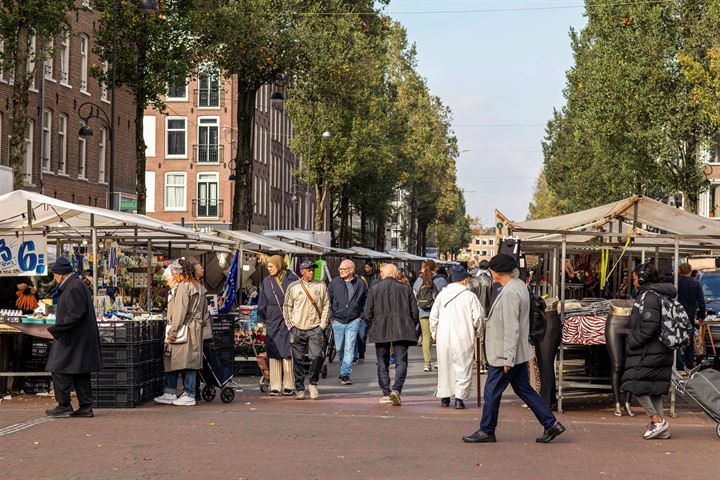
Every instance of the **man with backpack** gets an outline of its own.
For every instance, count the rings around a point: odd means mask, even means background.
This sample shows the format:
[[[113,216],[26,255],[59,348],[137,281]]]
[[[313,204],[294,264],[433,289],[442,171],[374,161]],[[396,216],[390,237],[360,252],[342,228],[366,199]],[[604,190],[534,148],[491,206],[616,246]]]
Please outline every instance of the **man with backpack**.
[[[432,356],[431,352],[432,342],[429,319],[432,307],[436,297],[447,285],[447,281],[442,277],[437,275],[437,264],[432,260],[427,260],[423,262],[420,275],[413,286],[419,312],[422,337],[422,347],[424,363],[424,371],[429,373],[432,369]]]

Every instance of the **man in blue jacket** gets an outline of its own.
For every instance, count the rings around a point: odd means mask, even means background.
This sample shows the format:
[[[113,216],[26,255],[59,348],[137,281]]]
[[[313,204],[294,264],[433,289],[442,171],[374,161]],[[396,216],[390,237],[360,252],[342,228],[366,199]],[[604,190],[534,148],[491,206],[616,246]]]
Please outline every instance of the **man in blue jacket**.
[[[683,305],[691,323],[695,325],[696,319],[704,319],[706,307],[702,288],[699,282],[691,278],[692,267],[688,263],[679,264],[678,271],[678,302]],[[681,348],[677,350],[677,368],[680,370],[693,368],[695,354],[694,349],[694,334],[688,346]]]
[[[330,320],[333,331],[335,345],[341,365],[339,381],[344,385],[351,385],[352,366],[355,352],[355,346],[363,316],[368,290],[367,284],[355,274],[355,263],[347,259],[341,262],[339,269],[339,276],[332,279],[328,288],[330,299]]]

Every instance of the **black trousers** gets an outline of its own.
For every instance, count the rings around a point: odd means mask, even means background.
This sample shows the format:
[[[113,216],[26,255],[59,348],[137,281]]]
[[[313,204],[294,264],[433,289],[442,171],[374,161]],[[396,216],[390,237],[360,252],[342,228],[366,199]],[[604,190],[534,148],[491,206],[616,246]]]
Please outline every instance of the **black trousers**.
[[[70,406],[71,400],[70,391],[74,388],[78,398],[80,409],[87,409],[92,407],[94,403],[94,399],[91,384],[91,373],[77,374],[52,373],[52,378],[56,400],[58,404],[65,407]]]
[[[379,386],[382,391],[384,396],[390,396],[391,390],[395,390],[401,393],[407,375],[408,361],[408,349],[410,342],[402,342],[382,343],[375,343],[376,350]],[[390,353],[392,347],[395,359],[395,379],[392,388],[390,386],[389,365]]]
[[[307,362],[304,357],[307,355],[310,361],[310,365],[308,373],[310,377],[309,382],[312,385],[317,385],[319,380],[321,370],[325,357],[324,357],[326,341],[325,333],[323,329],[319,327],[309,330],[301,330],[294,326],[290,332],[290,343],[293,362],[293,368],[295,383],[295,388],[298,393],[304,391],[305,369]]]

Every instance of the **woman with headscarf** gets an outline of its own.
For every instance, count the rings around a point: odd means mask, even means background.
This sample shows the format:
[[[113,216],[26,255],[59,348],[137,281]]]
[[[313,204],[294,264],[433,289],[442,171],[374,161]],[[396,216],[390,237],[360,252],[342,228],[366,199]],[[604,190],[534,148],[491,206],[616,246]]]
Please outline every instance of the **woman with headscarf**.
[[[170,268],[171,277],[170,284],[171,290],[167,314],[167,323],[170,327],[166,337],[164,363],[165,375],[165,394],[155,398],[155,402],[182,406],[193,406],[196,402],[195,398],[197,377],[197,370],[202,369],[202,328],[207,309],[207,301],[205,295],[201,295],[195,277],[194,266],[184,259],[174,261]],[[181,371],[183,375],[183,394],[177,397],[177,381]],[[182,335],[184,326],[186,333]]]
[[[289,285],[299,279],[294,273],[287,271],[283,258],[279,254],[267,258],[267,267],[269,274],[263,281],[260,291],[257,312],[258,322],[266,325],[266,336],[265,347],[269,358],[270,376],[270,395],[275,396],[279,395],[282,388],[282,395],[293,395],[294,381],[293,368],[290,345],[290,334],[283,317],[283,307],[285,299],[285,293]]]

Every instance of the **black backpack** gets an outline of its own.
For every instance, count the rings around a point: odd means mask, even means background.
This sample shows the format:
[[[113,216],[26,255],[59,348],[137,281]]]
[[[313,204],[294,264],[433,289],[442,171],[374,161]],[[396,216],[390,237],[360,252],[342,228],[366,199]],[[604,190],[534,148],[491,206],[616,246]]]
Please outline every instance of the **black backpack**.
[[[423,310],[431,310],[437,295],[435,286],[434,279],[432,285],[429,287],[423,284],[418,291],[416,296],[418,307]]]
[[[545,336],[547,324],[545,316],[546,304],[542,298],[531,293],[530,296],[530,302],[529,317],[530,321],[529,338],[530,343],[536,347],[541,343]]]

